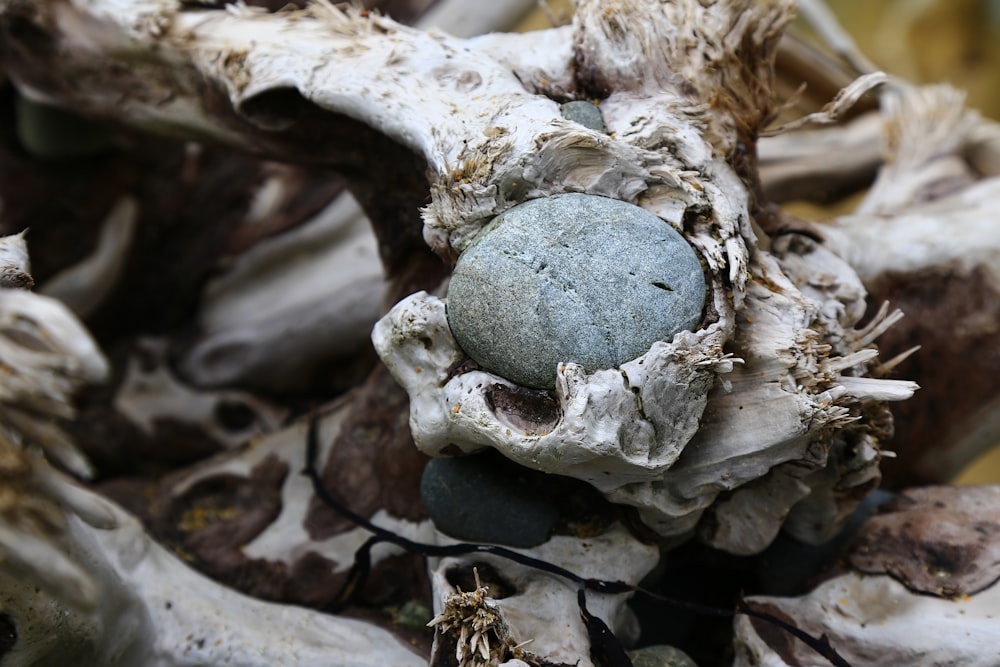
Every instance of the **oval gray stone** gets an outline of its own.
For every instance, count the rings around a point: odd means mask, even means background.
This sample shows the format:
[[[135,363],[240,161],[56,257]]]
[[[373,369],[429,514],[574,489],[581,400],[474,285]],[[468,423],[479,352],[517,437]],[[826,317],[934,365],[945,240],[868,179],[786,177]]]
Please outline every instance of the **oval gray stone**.
[[[696,663],[685,653],[679,649],[666,645],[655,645],[629,651],[628,655],[634,667],[698,667]]]
[[[655,341],[669,341],[678,331],[694,329],[701,321],[707,288],[701,264],[692,247],[670,225],[636,205],[595,195],[563,194],[522,203],[497,216],[459,258],[447,293],[447,317],[453,336],[464,351],[481,366],[525,387],[552,389],[559,363],[572,362],[582,365],[588,372],[615,367],[644,354]]]
[[[509,463],[497,460],[496,456],[486,453],[457,458],[434,458],[427,462],[421,478],[421,497],[437,530],[464,542],[491,543],[522,548],[537,546],[547,540],[559,517],[558,508],[541,494],[539,487],[539,473],[519,468]]]
[[[606,133],[607,129],[604,123],[602,114],[598,106],[589,101],[583,100],[574,100],[561,105],[560,110],[562,116],[567,119],[593,130]]]

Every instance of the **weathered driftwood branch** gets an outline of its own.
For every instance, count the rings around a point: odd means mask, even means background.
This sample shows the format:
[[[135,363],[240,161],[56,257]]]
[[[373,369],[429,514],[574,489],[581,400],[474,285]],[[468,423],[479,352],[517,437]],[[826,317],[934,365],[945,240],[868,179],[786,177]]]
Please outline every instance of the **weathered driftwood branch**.
[[[137,213],[137,204],[133,197],[126,196],[117,201],[102,225],[95,252],[84,260],[64,270],[41,286],[38,291],[64,302],[80,319],[85,319],[101,306],[120,280],[135,233]]]
[[[337,116],[316,114],[314,107],[358,118],[421,154],[431,168],[431,203],[424,213],[424,237],[439,254],[453,258],[467,246],[488,219],[523,199],[572,190],[635,201],[685,233],[708,267],[711,298],[707,319],[692,337],[654,347],[622,386],[617,373],[581,375],[563,389],[561,434],[586,396],[601,396],[607,407],[581,413],[580,437],[541,447],[546,454],[519,455],[519,439],[544,436],[511,434],[491,443],[519,462],[595,482],[612,500],[634,504],[666,535],[688,532],[721,491],[738,487],[779,464],[802,457],[814,437],[851,417],[850,403],[909,396],[912,386],[834,380],[850,367],[871,362],[869,353],[854,354],[871,339],[844,333],[858,321],[862,296],[845,264],[833,293],[797,296],[779,264],[754,246],[750,200],[738,174],[725,160],[749,141],[768,114],[770,55],[791,5],[771,2],[752,11],[737,3],[712,6],[666,5],[650,22],[637,5],[612,10],[583,4],[572,27],[529,36],[466,42],[409,30],[383,19],[318,4],[305,12],[193,11],[147,2],[104,13],[94,8],[85,22],[79,8],[54,2],[26,15],[11,6],[5,20],[14,27],[27,20],[48,36],[50,53],[73,57],[75,70],[56,74],[78,82],[74,102],[100,113],[112,108],[94,82],[120,71],[88,49],[92,39],[116,37],[123,59],[157,45],[140,80],[133,69],[111,87],[132,90],[126,105],[114,104],[115,113],[153,129],[168,122],[207,133],[232,144],[303,160],[300,135],[312,121],[336,126]],[[737,310],[746,324],[733,353],[749,363],[732,378],[756,378],[746,382],[724,379],[718,389],[720,423],[735,446],[694,447],[679,469],[706,467],[706,479],[674,487],[662,477],[693,436],[717,374],[733,371],[722,350],[737,329]],[[601,455],[592,469],[545,462],[567,459],[563,451],[607,450],[596,416],[622,412],[623,423],[635,422],[636,390],[643,406],[629,454]],[[469,372],[454,378],[434,404],[443,416],[412,419],[418,446],[435,453],[449,437],[439,426],[464,416],[452,412],[447,394],[472,381],[483,401],[483,382]],[[439,321],[432,335],[415,329],[377,336],[383,355],[401,380],[420,364],[401,355],[405,339],[447,347],[447,328]],[[615,139],[561,118],[551,95],[601,93],[603,120]],[[12,43],[12,69],[20,84],[38,94],[64,97],[69,88],[53,80],[23,44]],[[768,543],[792,505],[808,491],[802,488],[775,508],[756,540],[706,532],[727,548],[753,552]],[[771,438],[735,445],[739,434],[761,432],[749,423],[736,426],[739,402],[770,405],[759,424],[786,423]],[[857,300],[837,315],[817,318],[827,300],[839,291]],[[466,450],[484,446],[483,436],[466,431],[457,447]],[[487,431],[509,433],[507,423],[486,409]],[[775,298],[791,299],[774,321],[766,315]],[[687,20],[704,27],[695,34],[675,28]],[[624,429],[612,437],[610,452],[623,447]],[[149,88],[168,82],[170,102]],[[718,469],[739,458],[741,471]],[[446,366],[454,362],[454,351],[440,357]],[[357,70],[380,73],[370,78],[357,77]],[[782,345],[797,350],[782,360]],[[83,30],[61,30],[71,20]],[[295,29],[294,44],[280,34]],[[750,392],[725,393],[731,384]],[[811,465],[824,466],[825,450]]]
[[[228,271],[207,286],[199,309],[199,337],[184,350],[180,369],[186,379],[201,387],[243,386],[271,393],[293,391],[333,359],[345,359],[363,349],[368,340],[372,324],[378,319],[387,287],[378,258],[377,242],[355,200],[345,193],[296,230],[260,244],[244,254]]]
[[[882,116],[875,112],[871,112],[844,125],[821,129],[806,129],[762,139],[757,146],[761,183],[768,200],[777,203],[796,200],[805,200],[821,203],[834,202],[868,185],[876,174],[881,161],[881,141]]]
[[[898,434],[893,446],[900,456],[888,466],[891,484],[947,481],[1000,438],[1000,428],[994,416],[1000,397],[994,378],[998,368],[995,356],[972,351],[996,349],[996,323],[1000,305],[1000,233],[993,221],[1000,206],[997,178],[976,168],[989,154],[989,142],[981,141],[995,126],[963,107],[964,95],[948,87],[900,88],[883,95],[883,166],[871,191],[852,214],[840,217],[828,225],[811,225],[811,229],[824,240],[824,244],[852,265],[874,297],[891,301],[905,312],[906,318],[883,340],[890,356],[912,352],[911,361],[898,363],[899,374],[918,373],[924,390],[904,405],[895,406]]]
[[[765,238],[760,229],[774,230],[758,194],[787,189],[787,153],[759,176],[754,163],[755,139],[772,110],[771,62],[791,2],[581,3],[573,26],[523,36],[497,35],[470,40],[411,30],[382,18],[325,4],[271,14],[239,5],[222,10],[156,1],[0,2],[5,67],[25,93],[150,130],[209,140],[277,159],[331,166],[353,172],[351,186],[372,221],[391,284],[385,287],[368,262],[335,278],[346,299],[313,307],[328,294],[315,283],[285,304],[233,286],[234,280],[299,247],[288,237],[246,257],[204,300],[202,336],[182,355],[181,370],[202,385],[280,383],[283,368],[238,343],[251,326],[277,349],[303,354],[291,366],[304,369],[324,349],[283,334],[278,318],[337,316],[351,342],[380,294],[401,300],[380,323],[374,337],[386,364],[410,395],[410,425],[416,446],[432,455],[468,454],[489,445],[524,466],[585,480],[612,502],[634,506],[648,526],[667,538],[691,535],[733,553],[757,553],[783,528],[805,541],[822,542],[840,527],[861,496],[877,484],[880,449],[892,430],[884,403],[912,395],[913,383],[869,377],[889,370],[871,344],[899,318],[884,308],[865,326],[865,274],[864,229],[848,224]],[[633,202],[683,234],[705,268],[709,297],[699,326],[655,342],[638,358],[595,370],[564,360],[552,392],[528,389],[470,361],[449,330],[440,266],[430,271],[414,216],[394,216],[416,199],[424,163],[431,197],[424,211],[423,239],[449,263],[472,245],[492,218],[526,201],[572,191]],[[320,606],[329,603],[364,532],[320,504],[300,477],[302,428],[293,428],[251,448],[180,475],[161,486],[160,530],[209,572],[254,594]],[[430,529],[415,497],[421,459],[406,428],[406,398],[381,370],[323,420],[324,480],[362,514],[409,536],[427,535]],[[977,164],[990,165],[990,140],[944,95],[908,93],[884,112],[891,129],[907,113],[921,123],[947,110],[946,130],[928,134],[924,151],[895,151],[861,215],[899,239],[911,232],[892,226],[926,192],[960,198],[982,187],[984,203],[993,192],[955,156],[977,148]],[[126,608],[150,612],[152,628],[169,622],[162,585],[202,589],[194,599],[240,608],[248,633],[275,610],[208,586],[149,543],[147,536],[112,508],[118,528],[55,531],[41,538],[42,548],[94,539],[103,571],[89,574],[70,561],[78,584],[92,578],[114,598],[124,582],[137,587]],[[495,604],[516,640],[534,637],[540,658],[587,665],[588,639],[565,583],[493,560],[489,563],[517,590]],[[610,521],[591,540],[608,554],[589,575],[635,582],[654,563],[654,553]],[[575,570],[594,565],[580,536],[558,534],[533,551]],[[441,612],[459,570],[467,575],[475,563],[465,558],[441,563],[433,576],[435,611]],[[557,102],[598,97],[605,131],[563,118]],[[627,637],[630,622],[620,597],[608,597],[591,608]],[[223,526],[202,525],[188,510],[210,508],[221,499],[241,503]],[[335,638],[315,648],[348,657],[356,645],[336,633],[356,625],[325,621]],[[352,244],[371,251],[372,239],[350,234],[315,267],[335,265]],[[374,661],[411,660],[397,641],[371,628],[384,650]],[[151,634],[135,634],[135,665],[161,649]],[[533,615],[545,595],[564,615],[549,628]],[[376,553],[376,568],[416,569],[390,550]],[[72,487],[56,482],[23,495],[51,500]],[[124,577],[116,574],[137,544],[147,557]],[[266,662],[280,661],[281,639],[264,637]],[[176,632],[205,623],[205,609],[195,606]],[[185,664],[184,647],[165,648],[164,664]],[[871,128],[863,123],[830,135],[870,137]],[[215,660],[223,654],[201,644],[193,659]],[[811,152],[803,153],[817,178],[829,176]],[[389,175],[373,189],[357,171]],[[369,309],[351,313],[362,290]],[[971,257],[976,266],[992,266],[986,253]],[[58,588],[55,604],[69,604],[68,593]],[[305,591],[302,572],[319,584]],[[441,624],[438,647],[449,645]]]
[[[669,119],[691,164],[681,165],[674,156],[649,152],[643,144],[663,140],[642,133],[663,131],[650,119],[628,129],[634,148],[561,119],[556,102],[536,93],[550,93],[558,97],[602,90],[617,74],[615,43],[582,25],[588,11],[580,11],[581,39],[599,40],[578,49],[597,59],[587,64],[589,80],[572,81],[573,34],[565,29],[520,36],[467,41],[416,32],[384,19],[317,4],[307,12],[270,14],[251,11],[178,11],[172,3],[150,1],[84,8],[61,2],[46,3],[26,12],[14,2],[5,11],[10,71],[24,91],[97,114],[110,115],[154,131],[181,130],[275,157],[338,164],[372,163],[372,156],[351,154],[350,125],[320,114],[326,146],[309,129],[314,107],[359,119],[424,157],[435,174],[426,234],[436,251],[458,253],[489,217],[536,190],[580,189],[629,200],[652,183],[662,184],[651,203],[676,225],[683,207],[671,204],[670,192],[691,194],[694,187],[685,185],[685,170],[718,159],[735,146],[734,121],[708,115],[724,126],[713,133],[719,155],[706,155],[693,122],[682,112]],[[607,102],[604,111],[610,130],[632,120],[641,105],[653,109],[652,92],[687,110],[716,97],[740,102],[739,121],[751,127],[766,104],[767,91],[728,90],[725,86],[745,87],[741,60],[732,56],[720,40],[737,20],[739,9],[735,5],[724,12],[699,10],[705,32],[692,36],[669,27],[668,19],[643,27],[677,40],[673,61],[649,62],[649,71],[676,71],[685,81],[697,81],[697,96],[653,78],[644,84],[622,79],[618,98]],[[765,10],[752,29],[760,29],[761,48],[770,48],[783,7],[776,5]],[[719,226],[735,264],[738,244],[730,221]],[[48,69],[37,56],[42,50],[72,67]],[[690,78],[704,67],[702,55],[719,65],[712,77]],[[627,50],[656,39],[655,32],[642,36]],[[114,55],[92,48],[96,44],[115,44]],[[764,63],[751,80],[767,80]],[[125,100],[102,91],[129,90]],[[707,259],[716,266],[722,257],[717,249]],[[744,279],[735,268],[733,277],[739,289]],[[356,76],[360,71],[380,73],[370,77]],[[294,30],[294,44],[284,36]]]
[[[825,635],[852,664],[892,664],[933,665],[954,662],[971,665],[993,665],[1000,657],[995,616],[1000,593],[998,559],[1000,544],[995,526],[1000,505],[1000,490],[996,487],[928,487],[903,493],[882,507],[879,514],[865,525],[850,553],[851,572],[831,578],[806,596],[795,598],[754,597],[747,601],[753,608],[794,620],[799,627],[813,633]],[[813,656],[757,620],[744,617],[737,620],[737,665],[819,665]]]
[[[242,595],[201,575],[152,540],[135,518],[92,492],[80,488],[4,440],[3,447],[5,481],[17,483],[16,492],[33,504],[4,509],[3,543],[7,561],[0,577],[6,619],[16,625],[16,644],[4,652],[4,665],[67,664],[109,664],[183,666],[225,664],[261,665],[280,664],[293,655],[297,665],[321,665],[331,661],[347,665],[422,665],[426,660],[388,632],[370,623],[261,601]],[[47,534],[31,534],[42,517],[49,523]],[[21,458],[17,466],[12,466],[12,457]]]
[[[54,420],[71,418],[76,414],[70,402],[73,393],[83,385],[103,381],[109,372],[107,362],[89,335],[62,303],[51,298],[31,293],[22,288],[33,285],[24,236],[19,235],[0,238],[0,270],[4,278],[0,293],[0,356],[3,362],[4,380],[0,395],[0,431],[7,443],[42,448],[53,461],[81,477],[90,477],[92,470],[91,465]]]
[[[2,657],[5,665],[32,665],[42,663],[157,665],[276,664],[288,659],[290,642],[299,664],[321,664],[330,660],[355,665],[423,665],[424,659],[388,632],[369,623],[270,604],[241,595],[197,573],[153,541],[135,517],[53,469],[32,447],[40,447],[49,457],[77,473],[87,473],[86,463],[49,419],[73,416],[69,395],[83,383],[99,381],[107,374],[107,365],[90,338],[65,307],[51,298],[5,287],[0,290],[0,317],[4,329],[0,351],[8,377],[0,401],[0,482],[4,491],[0,540],[5,565],[0,574],[4,621],[13,642],[6,640]],[[0,242],[9,274],[28,275],[22,237],[7,237]],[[208,622],[224,608],[225,621]]]

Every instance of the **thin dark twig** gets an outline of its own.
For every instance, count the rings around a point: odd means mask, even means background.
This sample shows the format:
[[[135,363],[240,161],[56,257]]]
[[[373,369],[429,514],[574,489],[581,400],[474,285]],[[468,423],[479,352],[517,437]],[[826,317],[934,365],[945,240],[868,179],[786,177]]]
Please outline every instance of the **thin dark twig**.
[[[377,544],[385,540],[378,536],[371,536],[355,552],[352,566],[348,573],[348,577],[335,596],[333,602],[327,606],[326,610],[332,613],[338,613],[355,603],[371,570],[371,549]]]
[[[579,588],[577,597],[581,617],[588,632],[591,648],[591,656],[595,664],[611,667],[633,667],[633,663],[617,638],[604,621],[600,618],[592,615],[587,608],[585,589]]]
[[[825,634],[816,638],[792,624],[785,621],[779,617],[754,609],[742,596],[737,600],[736,607],[737,613],[760,619],[780,627],[805,643],[825,657],[835,667],[852,667],[849,663],[835,651]]]
[[[586,578],[546,561],[529,556],[498,545],[463,543],[452,545],[435,545],[416,542],[396,534],[375,524],[351,510],[325,488],[314,462],[318,453],[318,433],[313,420],[307,435],[307,461],[303,474],[311,479],[315,494],[327,505],[359,526],[374,534],[375,538],[371,538],[366,544],[370,550],[369,542],[377,538],[377,542],[386,542],[396,545],[409,552],[431,557],[443,557],[465,555],[472,553],[484,553],[494,555],[562,577],[596,592],[613,594],[632,592],[634,587],[621,581],[606,581]]]
[[[330,608],[332,612],[347,607],[356,599],[371,569],[371,549],[377,544],[384,542],[396,545],[406,551],[428,557],[446,557],[482,553],[489,554],[566,579],[582,586],[579,592],[582,613],[586,613],[584,590],[607,594],[637,593],[678,608],[702,615],[729,617],[741,614],[761,619],[785,630],[825,658],[835,667],[852,667],[834,648],[825,635],[817,638],[773,615],[755,610],[740,597],[734,609],[725,609],[667,597],[624,582],[586,578],[559,566],[497,545],[469,543],[449,545],[436,545],[416,542],[378,526],[350,509],[327,489],[316,466],[319,450],[319,436],[317,420],[314,414],[309,421],[306,442],[306,461],[302,474],[309,478],[316,496],[335,511],[373,534],[355,553],[355,559],[346,582],[338,592]]]

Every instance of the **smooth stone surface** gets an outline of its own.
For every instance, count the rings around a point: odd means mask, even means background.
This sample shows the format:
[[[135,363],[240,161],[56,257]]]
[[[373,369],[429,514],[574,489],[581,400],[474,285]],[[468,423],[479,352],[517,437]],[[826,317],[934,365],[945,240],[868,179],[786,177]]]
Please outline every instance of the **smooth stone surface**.
[[[561,105],[560,110],[561,114],[565,119],[570,120],[593,130],[603,132],[607,132],[599,107],[591,102],[583,100],[574,100]]]
[[[393,622],[399,625],[416,630],[422,631],[426,629],[428,623],[434,616],[431,610],[423,601],[417,600],[408,600],[392,613]]]
[[[616,367],[645,353],[655,341],[670,341],[678,331],[694,329],[700,323],[707,289],[702,268],[694,249],[670,225],[636,205],[593,195],[563,194],[518,204],[493,220],[458,260],[447,294],[447,315],[453,336],[465,352],[481,366],[523,386],[546,389],[553,387],[559,363],[572,362],[582,365],[588,372]]]
[[[696,663],[685,653],[679,649],[666,645],[655,645],[634,650],[627,653],[634,667],[698,667]]]
[[[523,548],[537,546],[547,540],[559,517],[558,508],[537,492],[538,474],[507,462],[501,462],[494,454],[479,454],[465,457],[431,459],[424,468],[421,484],[421,497],[437,529],[459,541],[491,543]]]

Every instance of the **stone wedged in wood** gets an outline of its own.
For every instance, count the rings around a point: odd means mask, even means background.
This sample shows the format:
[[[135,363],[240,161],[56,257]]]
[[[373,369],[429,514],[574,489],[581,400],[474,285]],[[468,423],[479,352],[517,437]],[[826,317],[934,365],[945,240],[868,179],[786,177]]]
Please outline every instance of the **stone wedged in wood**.
[[[684,238],[660,219],[639,207],[610,199],[579,194],[564,194],[526,202],[497,217],[459,258],[448,284],[447,309],[449,328],[463,350],[483,367],[524,386],[551,389],[560,363],[576,362],[588,372],[615,367],[645,352],[653,342],[672,338],[679,331],[696,329],[703,316],[706,289],[701,264]]]
[[[710,283],[709,316],[701,330],[653,345],[648,353],[620,366],[624,387],[614,372],[585,373],[569,362],[558,369],[555,394],[561,417],[543,431],[518,428],[510,410],[497,412],[485,396],[486,388],[505,381],[484,371],[455,372],[463,356],[443,321],[443,308],[435,298],[417,294],[400,303],[375,327],[374,340],[381,357],[412,396],[411,425],[417,445],[432,455],[493,446],[524,466],[585,479],[613,501],[640,507],[644,520],[666,536],[691,531],[716,498],[764,475],[776,465],[802,460],[796,477],[807,477],[823,488],[821,501],[806,484],[790,495],[746,492],[738,496],[752,514],[755,501],[770,497],[759,517],[771,516],[755,528],[733,532],[705,527],[700,534],[717,546],[748,554],[765,548],[797,501],[812,496],[797,514],[803,535],[816,542],[835,532],[855,501],[877,480],[878,445],[884,414],[863,407],[872,401],[905,399],[916,389],[911,383],[863,379],[876,354],[868,348],[875,336],[852,330],[864,312],[864,290],[849,266],[807,239],[782,245],[782,262],[754,246],[748,195],[738,173],[719,157],[734,145],[747,118],[737,98],[705,117],[691,105],[700,94],[722,94],[711,79],[684,86],[685,49],[670,50],[688,38],[664,26],[642,26],[639,35],[662,29],[669,76],[649,79],[637,95],[630,77],[609,77],[600,110],[615,140],[570,146],[565,135],[555,139],[563,148],[542,174],[572,179],[562,164],[610,165],[627,151],[639,151],[650,175],[637,203],[682,229],[707,266]],[[626,40],[604,50],[589,46],[594,34],[613,40],[616,27],[632,20],[627,12],[602,14],[583,4],[575,23],[584,36],[575,45],[585,81],[595,82],[602,68],[614,71],[614,52],[636,45]],[[759,50],[747,54],[752,69],[755,57],[768,58],[772,27],[781,24],[779,3],[733,22]],[[853,495],[813,472],[824,468],[833,442],[858,454],[851,469]],[[433,247],[441,245],[435,231],[452,218],[470,219],[455,208],[444,218],[433,205],[425,215],[426,235]],[[515,175],[533,184],[528,196],[559,192],[556,180],[549,186],[521,168]],[[479,172],[466,172],[457,187],[467,207]],[[710,519],[736,527],[741,512],[727,499],[728,512],[714,513]],[[506,158],[481,147],[478,159],[500,165]],[[455,252],[468,246],[457,228],[448,241]],[[694,117],[710,125],[713,131],[692,134]],[[855,435],[830,439],[833,433],[854,422]],[[822,281],[812,280],[808,263],[820,261]],[[593,180],[585,191],[609,194]],[[498,211],[492,207],[478,209],[473,219]],[[538,157],[545,161],[551,144],[543,144]],[[728,5],[714,18],[725,23]],[[439,191],[436,203],[452,201]]]
[[[463,40],[405,29],[392,21],[325,4],[270,15],[237,4],[222,12],[166,1],[70,3],[60,0],[29,4],[0,2],[0,24],[13,78],[29,93],[159,131],[186,133],[272,157],[350,170],[357,187],[367,169],[398,188],[368,188],[362,204],[372,215],[393,298],[403,298],[380,323],[375,337],[388,367],[410,395],[409,423],[418,447],[433,455],[454,455],[492,445],[522,465],[584,479],[616,502],[636,507],[647,524],[669,538],[694,532],[707,543],[738,553],[755,553],[783,527],[803,540],[822,542],[877,480],[879,456],[892,428],[883,404],[912,395],[913,383],[883,379],[873,341],[899,318],[885,310],[863,325],[865,294],[854,268],[803,233],[760,238],[752,140],[771,111],[771,52],[792,3],[715,2],[582,3],[575,26],[534,35]],[[704,326],[653,344],[635,359],[590,374],[566,364],[553,394],[514,385],[469,363],[448,333],[442,301],[441,266],[418,278],[433,256],[421,245],[415,202],[425,203],[423,236],[439,257],[451,263],[475,240],[491,219],[523,201],[576,191],[636,203],[675,228],[698,255],[710,283]],[[198,536],[220,560],[220,570],[233,559],[278,560],[289,575],[319,582],[314,589],[295,593],[321,605],[345,559],[367,536],[315,500],[301,478],[300,424],[287,432],[188,472],[174,498],[204,501],[217,482],[221,499],[260,493],[262,506]],[[406,399],[383,375],[324,422],[324,482],[351,494],[364,514],[410,537],[429,539],[415,503],[406,504],[420,455],[408,440]],[[178,562],[153,548],[154,561],[135,584],[135,594],[156,607],[163,577],[199,589],[196,602],[216,594],[202,579],[177,576]],[[609,542],[608,577],[635,581],[657,555],[630,537],[601,535]],[[608,135],[561,118],[557,103],[599,95]],[[570,597],[557,606],[570,619],[562,659],[585,664],[589,644]],[[323,624],[334,660],[358,650],[347,625]],[[399,644],[361,626],[362,638],[378,647],[372,663],[399,659]],[[99,549],[115,573],[124,566],[113,559],[147,538],[132,533]],[[235,617],[253,632],[255,621],[276,625],[265,607],[247,605]],[[550,592],[573,587],[551,582],[523,596],[528,609]],[[384,473],[408,493],[382,493],[367,483]],[[198,603],[182,625],[202,623],[212,605]],[[586,554],[590,537],[576,535],[559,542]],[[535,616],[520,634],[544,634],[546,620]],[[216,660],[215,649],[194,643],[194,659]],[[423,199],[422,163],[427,163],[430,200]],[[623,612],[614,627],[627,637],[632,631]],[[225,597],[217,607],[241,607],[245,598]],[[538,550],[558,562],[551,539]],[[113,53],[94,53],[93,44],[114,44]],[[942,173],[967,183],[951,163]],[[635,80],[636,63],[655,74]],[[275,515],[275,491],[281,486],[282,510]],[[599,613],[619,614],[620,599]],[[293,614],[294,630],[311,617]],[[437,582],[436,600],[451,586]]]
[[[879,440],[885,437],[885,413],[870,405],[875,400],[901,400],[914,392],[912,383],[865,379],[854,375],[875,360],[870,338],[879,328],[853,329],[862,314],[863,289],[847,265],[807,237],[781,245],[781,263],[759,250],[732,349],[742,363],[706,346],[707,341],[725,340],[718,324],[653,345],[649,352],[615,370],[587,374],[572,363],[559,368],[555,393],[557,419],[536,430],[531,419],[513,420],[517,404],[498,410],[488,396],[493,386],[512,384],[483,370],[461,370],[463,354],[449,332],[442,301],[420,292],[401,302],[376,326],[373,337],[383,361],[411,396],[410,426],[417,446],[430,455],[447,455],[492,446],[524,466],[587,480],[614,502],[637,506],[645,522],[664,535],[681,535],[693,528],[717,498],[765,475],[779,464],[796,462],[792,495],[773,494],[765,486],[726,498],[727,512],[716,513],[700,534],[713,545],[739,553],[754,553],[766,547],[797,502],[817,491],[794,515],[802,537],[814,542],[829,538],[878,478]],[[811,265],[826,267],[825,279],[797,290],[792,281]],[[760,523],[745,521],[733,504],[737,499]],[[826,468],[831,448],[837,452],[827,473],[810,474]],[[720,517],[732,530],[718,530]]]
[[[523,548],[536,546],[548,540],[559,518],[559,509],[544,493],[543,486],[547,476],[536,474],[529,476],[527,471],[485,454],[475,456],[451,458],[434,458],[426,463],[421,481],[421,498],[437,530],[460,541],[491,543]]]

